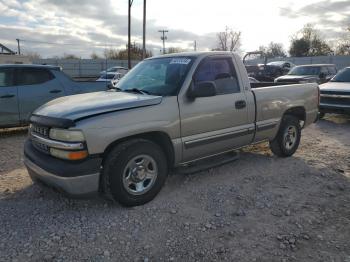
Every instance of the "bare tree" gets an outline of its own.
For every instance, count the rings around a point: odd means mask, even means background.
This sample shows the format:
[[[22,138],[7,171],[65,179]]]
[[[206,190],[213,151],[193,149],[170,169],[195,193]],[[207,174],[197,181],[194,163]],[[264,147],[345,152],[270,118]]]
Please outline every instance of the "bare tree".
[[[335,48],[336,54],[339,55],[350,55],[350,25],[347,29],[347,34],[343,34],[345,35],[340,39],[336,42],[338,42]]]
[[[225,31],[217,33],[218,43],[218,47],[212,50],[223,51],[237,51],[240,46],[241,34],[241,32],[239,31],[235,31],[232,29],[226,26]]]
[[[286,57],[286,53],[284,49],[282,44],[280,43],[271,42],[267,45],[269,46],[261,46],[259,47],[259,51],[261,51],[265,53],[266,57],[270,58],[279,57]]]
[[[36,52],[29,51],[25,53],[26,56],[30,58],[30,60],[42,59],[40,58],[42,58],[40,54]]]

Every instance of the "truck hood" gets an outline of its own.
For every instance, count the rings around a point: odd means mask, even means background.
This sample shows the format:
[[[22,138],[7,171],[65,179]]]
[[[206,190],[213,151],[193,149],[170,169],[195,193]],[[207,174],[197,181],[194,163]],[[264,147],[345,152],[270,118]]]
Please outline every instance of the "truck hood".
[[[317,80],[318,78],[317,76],[311,75],[285,75],[277,78],[278,80],[289,81],[293,82],[296,81],[306,80],[313,79]]]
[[[79,119],[99,114],[122,110],[140,107],[155,105],[161,103],[163,97],[159,96],[146,95],[131,93],[121,92],[113,90],[109,90],[107,91],[97,92],[75,95],[63,97],[53,100],[38,108],[32,115],[48,117],[68,119],[73,121]]]
[[[350,95],[350,82],[330,82],[332,81],[328,82],[319,86],[321,91],[326,91],[343,92],[349,92]]]

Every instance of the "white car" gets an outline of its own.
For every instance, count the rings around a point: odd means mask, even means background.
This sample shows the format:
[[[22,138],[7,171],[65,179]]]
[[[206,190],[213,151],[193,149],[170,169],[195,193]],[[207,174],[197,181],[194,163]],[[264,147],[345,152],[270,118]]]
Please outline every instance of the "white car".
[[[100,75],[103,75],[107,73],[107,74],[110,73],[118,73],[122,75],[123,77],[128,71],[128,69],[124,67],[119,66],[109,67],[106,71],[102,71],[101,70]]]
[[[101,76],[95,81],[100,82],[106,82],[110,83],[114,78],[116,75],[116,73],[103,73],[105,74],[101,74]]]

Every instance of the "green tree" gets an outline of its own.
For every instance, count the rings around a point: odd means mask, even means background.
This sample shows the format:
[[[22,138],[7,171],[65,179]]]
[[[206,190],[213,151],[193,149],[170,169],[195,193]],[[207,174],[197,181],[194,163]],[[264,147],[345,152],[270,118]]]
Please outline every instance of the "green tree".
[[[297,56],[295,57],[304,56],[317,56],[328,55],[333,53],[329,45],[322,37],[318,30],[313,27],[315,26],[308,24],[300,31],[294,36],[292,37],[291,44],[289,52],[291,56]]]
[[[269,46],[261,46],[259,47],[259,51],[263,51],[267,58],[284,57],[286,57],[286,53],[284,49],[282,44],[281,43],[277,43],[271,42],[267,45]]]

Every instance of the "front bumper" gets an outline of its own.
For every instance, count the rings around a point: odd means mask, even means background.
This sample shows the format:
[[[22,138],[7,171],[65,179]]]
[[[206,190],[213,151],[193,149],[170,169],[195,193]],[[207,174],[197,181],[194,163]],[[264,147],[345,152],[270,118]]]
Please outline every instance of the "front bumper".
[[[25,144],[24,153],[24,162],[29,174],[33,181],[38,180],[63,192],[71,196],[84,196],[98,193],[99,187],[101,159],[99,158],[88,159],[83,161],[75,162],[61,160],[44,154],[35,149],[28,139]]]
[[[333,113],[346,114],[350,114],[350,105],[333,104],[321,103],[320,106],[320,112],[325,113]]]

